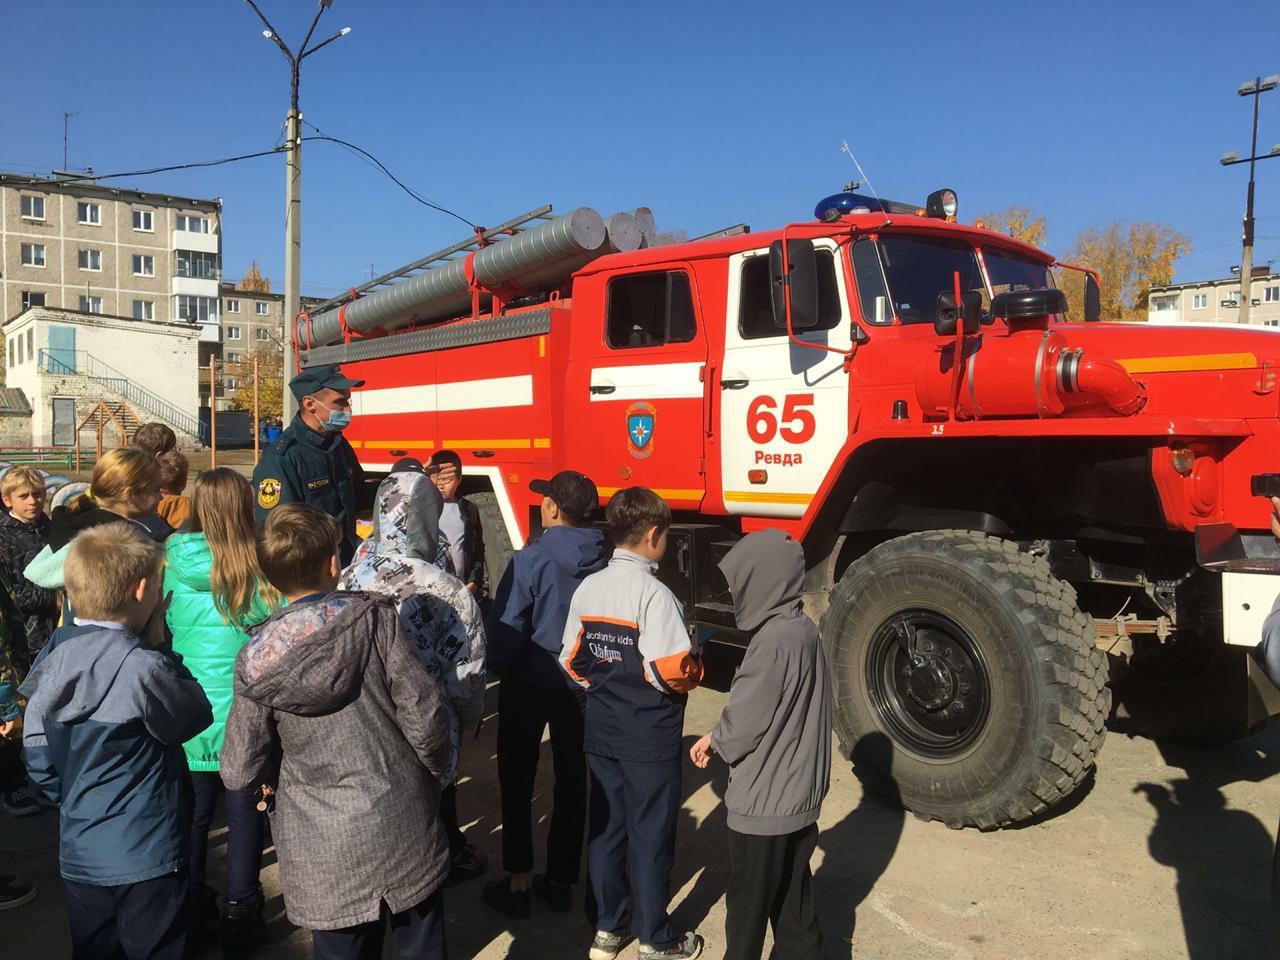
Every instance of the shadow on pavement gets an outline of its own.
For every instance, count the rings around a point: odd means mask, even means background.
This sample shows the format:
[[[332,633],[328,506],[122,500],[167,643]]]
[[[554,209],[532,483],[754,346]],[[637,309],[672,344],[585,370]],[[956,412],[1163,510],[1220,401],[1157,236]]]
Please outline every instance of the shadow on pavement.
[[[825,856],[814,876],[814,887],[829,957],[848,957],[855,953],[852,942],[857,928],[857,909],[866,899],[893,859],[904,827],[905,813],[892,771],[892,745],[884,734],[872,733],[863,737],[855,746],[853,753],[855,765],[884,772],[876,780],[874,790],[864,787],[861,801],[843,820],[819,833],[818,844]]]
[[[1280,772],[1280,728],[1273,727],[1246,739],[1214,748],[1160,740],[1157,744],[1168,766],[1181,768],[1187,776],[1168,785],[1142,782],[1132,789],[1146,798],[1158,817],[1147,842],[1152,859],[1176,870],[1176,888],[1189,960],[1235,960],[1280,955],[1280,937],[1275,906],[1271,899],[1274,869],[1272,837],[1264,823],[1248,811],[1229,808],[1222,787],[1240,781],[1260,782]]]

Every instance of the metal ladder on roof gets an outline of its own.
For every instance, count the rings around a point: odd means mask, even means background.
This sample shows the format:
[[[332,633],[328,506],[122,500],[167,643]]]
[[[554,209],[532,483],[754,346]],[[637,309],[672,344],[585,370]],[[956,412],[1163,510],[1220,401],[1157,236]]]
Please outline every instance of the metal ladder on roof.
[[[319,314],[379,288],[391,285],[398,280],[415,275],[465,256],[491,243],[500,241],[505,236],[513,236],[554,218],[551,204],[547,204],[489,228],[478,228],[474,236],[442,249],[362,284],[311,308],[308,313]]]

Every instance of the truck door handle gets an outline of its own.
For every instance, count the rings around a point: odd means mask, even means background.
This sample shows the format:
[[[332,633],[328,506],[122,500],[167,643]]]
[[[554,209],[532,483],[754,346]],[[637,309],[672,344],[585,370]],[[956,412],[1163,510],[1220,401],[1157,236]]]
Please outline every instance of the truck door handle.
[[[720,383],[721,389],[736,390],[746,388],[750,383],[749,379],[722,379]]]
[[[602,395],[615,393],[617,386],[609,384],[592,384],[590,387],[590,393]]]

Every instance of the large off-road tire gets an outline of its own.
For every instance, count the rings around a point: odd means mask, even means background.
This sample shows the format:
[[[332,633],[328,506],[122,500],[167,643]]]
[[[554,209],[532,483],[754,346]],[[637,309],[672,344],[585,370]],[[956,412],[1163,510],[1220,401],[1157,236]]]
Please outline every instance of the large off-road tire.
[[[943,530],[908,535],[879,545],[850,566],[833,589],[821,626],[835,696],[835,725],[843,751],[866,784],[891,794],[918,817],[941,820],[951,827],[995,828],[1028,820],[1070,795],[1088,775],[1103,741],[1110,700],[1105,657],[1094,647],[1092,621],[1078,609],[1074,589],[1052,575],[1046,561],[1021,552],[1014,543],[968,531]]]
[[[467,495],[467,499],[476,505],[479,513],[485,546],[485,561],[488,597],[494,597],[501,578],[514,552],[512,543],[495,494],[491,492],[486,491]]]

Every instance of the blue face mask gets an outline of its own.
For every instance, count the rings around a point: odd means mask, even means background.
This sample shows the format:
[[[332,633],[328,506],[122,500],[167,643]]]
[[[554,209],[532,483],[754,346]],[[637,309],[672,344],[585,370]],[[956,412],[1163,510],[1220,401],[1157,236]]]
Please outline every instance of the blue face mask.
[[[322,426],[327,433],[340,433],[352,422],[352,414],[350,410],[331,409],[327,420],[322,422]]]

